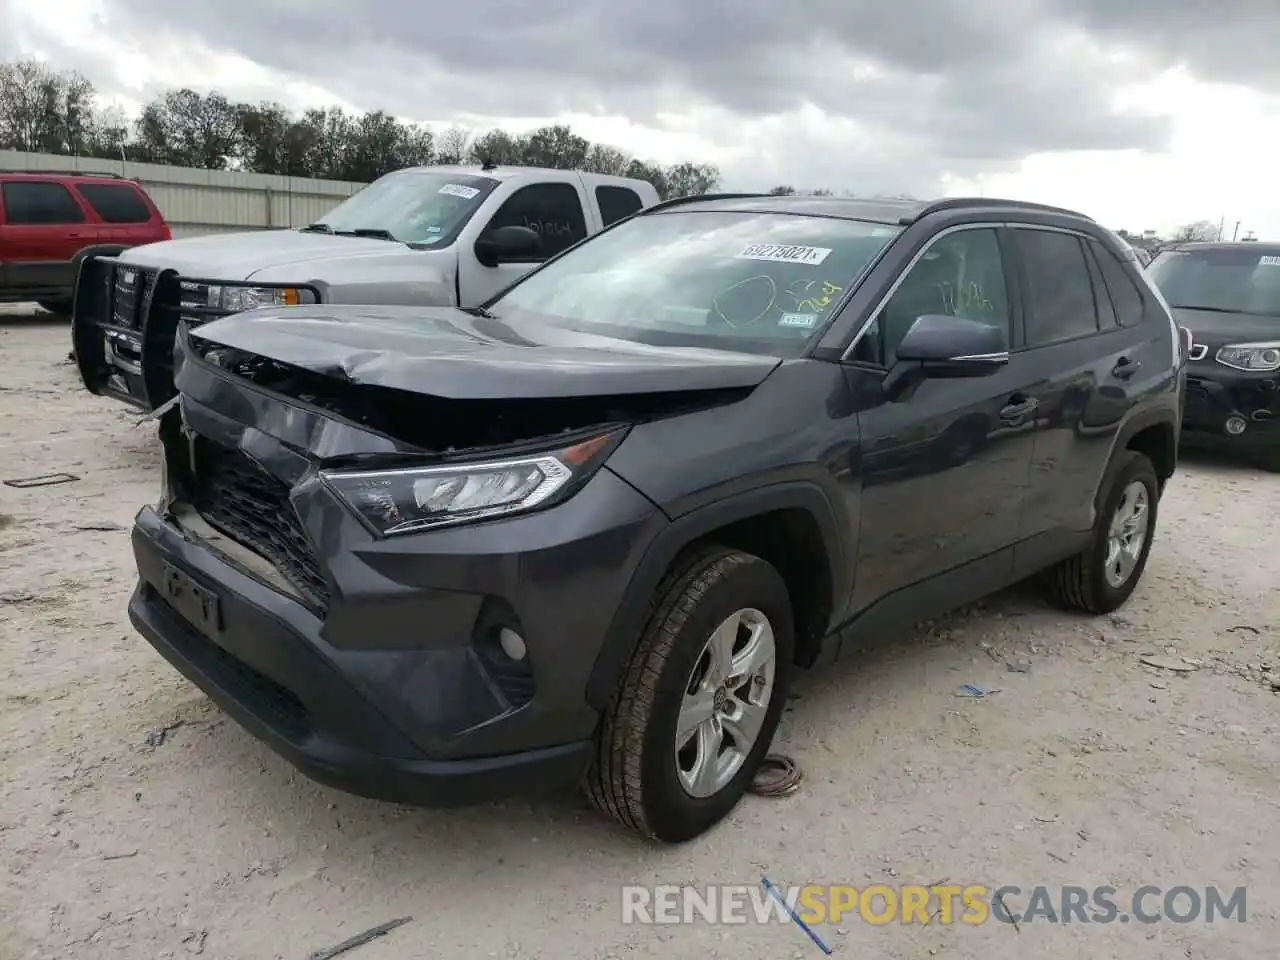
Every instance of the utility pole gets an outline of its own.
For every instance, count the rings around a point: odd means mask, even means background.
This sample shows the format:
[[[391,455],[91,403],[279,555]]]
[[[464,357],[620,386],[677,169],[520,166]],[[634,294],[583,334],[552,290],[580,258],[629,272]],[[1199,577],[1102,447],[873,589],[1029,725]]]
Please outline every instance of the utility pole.
[[[1234,229],[1233,228],[1232,242],[1236,242],[1238,235],[1241,221],[1236,221]]]
[[[1217,234],[1217,240],[1222,242],[1225,223],[1225,214],[1220,219],[1219,228]]]

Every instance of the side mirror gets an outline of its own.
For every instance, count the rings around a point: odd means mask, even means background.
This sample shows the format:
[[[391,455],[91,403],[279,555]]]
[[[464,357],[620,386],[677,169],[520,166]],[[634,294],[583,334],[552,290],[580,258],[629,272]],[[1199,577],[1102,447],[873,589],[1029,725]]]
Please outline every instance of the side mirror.
[[[485,267],[495,267],[504,262],[530,258],[538,255],[541,245],[540,235],[528,227],[516,225],[507,225],[495,229],[476,241],[474,249],[477,258]]]
[[[1009,363],[1007,335],[1004,329],[975,321],[944,315],[922,315],[914,322],[897,347],[896,362],[884,384],[884,390],[892,396],[899,394],[911,383],[923,379],[973,378],[991,375]]]

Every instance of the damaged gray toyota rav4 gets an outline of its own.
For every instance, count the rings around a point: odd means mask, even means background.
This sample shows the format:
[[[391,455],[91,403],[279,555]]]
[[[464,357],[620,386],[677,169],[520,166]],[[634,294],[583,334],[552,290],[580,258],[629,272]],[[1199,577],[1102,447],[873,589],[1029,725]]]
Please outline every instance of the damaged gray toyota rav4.
[[[989,199],[916,203],[733,195],[673,201],[635,215],[551,259],[479,309],[306,305],[256,310],[178,331],[175,399],[159,416],[165,466],[163,498],[139,513],[132,537],[140,578],[129,613],[146,640],[239,722],[316,780],[362,795],[440,807],[577,782],[609,816],[661,842],[695,838],[734,809],[771,744],[796,670],[826,665],[867,637],[896,630],[1036,574],[1060,604],[1096,613],[1117,609],[1139,582],[1152,541],[1159,499],[1176,466],[1185,348],[1161,298],[1114,235],[1071,211]]]

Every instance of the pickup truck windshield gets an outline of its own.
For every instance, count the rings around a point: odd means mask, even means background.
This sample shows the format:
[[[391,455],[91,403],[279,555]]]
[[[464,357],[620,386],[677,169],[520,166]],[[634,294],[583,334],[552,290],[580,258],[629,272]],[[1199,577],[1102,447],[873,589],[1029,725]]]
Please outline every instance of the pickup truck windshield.
[[[407,170],[387,175],[354,194],[323,217],[311,229],[326,227],[335,234],[372,235],[380,233],[398,241],[415,244],[448,245],[500,181],[487,177],[453,173]]]
[[[485,311],[515,327],[523,320],[656,345],[707,347],[787,357],[799,356],[864,269],[901,228],[884,224],[791,214],[686,210],[639,216],[577,246],[487,304]]]
[[[1232,314],[1251,314],[1280,317],[1280,257],[1244,247],[1210,248],[1200,250],[1168,251],[1158,256],[1147,269],[1147,273],[1172,307]]]

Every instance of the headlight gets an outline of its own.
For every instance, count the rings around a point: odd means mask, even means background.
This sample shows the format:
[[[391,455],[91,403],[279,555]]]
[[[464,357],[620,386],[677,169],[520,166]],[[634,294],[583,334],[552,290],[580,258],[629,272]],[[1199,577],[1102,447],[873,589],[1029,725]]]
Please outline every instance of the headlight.
[[[225,286],[209,285],[207,293],[207,306],[231,312],[241,312],[264,307],[291,305],[296,305],[303,302],[301,290],[295,288],[273,287]]]
[[[259,286],[191,280],[181,280],[180,285],[180,305],[183,310],[192,311],[195,317],[205,319],[212,315],[242,312],[264,307],[282,306],[316,302],[317,298],[313,291],[304,287],[272,286]]]
[[[624,430],[614,430],[557,450],[517,457],[431,467],[360,471],[322,471],[322,480],[380,536],[389,536],[532,510],[568,496],[595,471],[621,439]]]
[[[1235,369],[1254,372],[1271,372],[1280,369],[1280,342],[1267,342],[1265,343],[1248,343],[1229,345],[1220,348],[1216,355],[1217,362]]]

